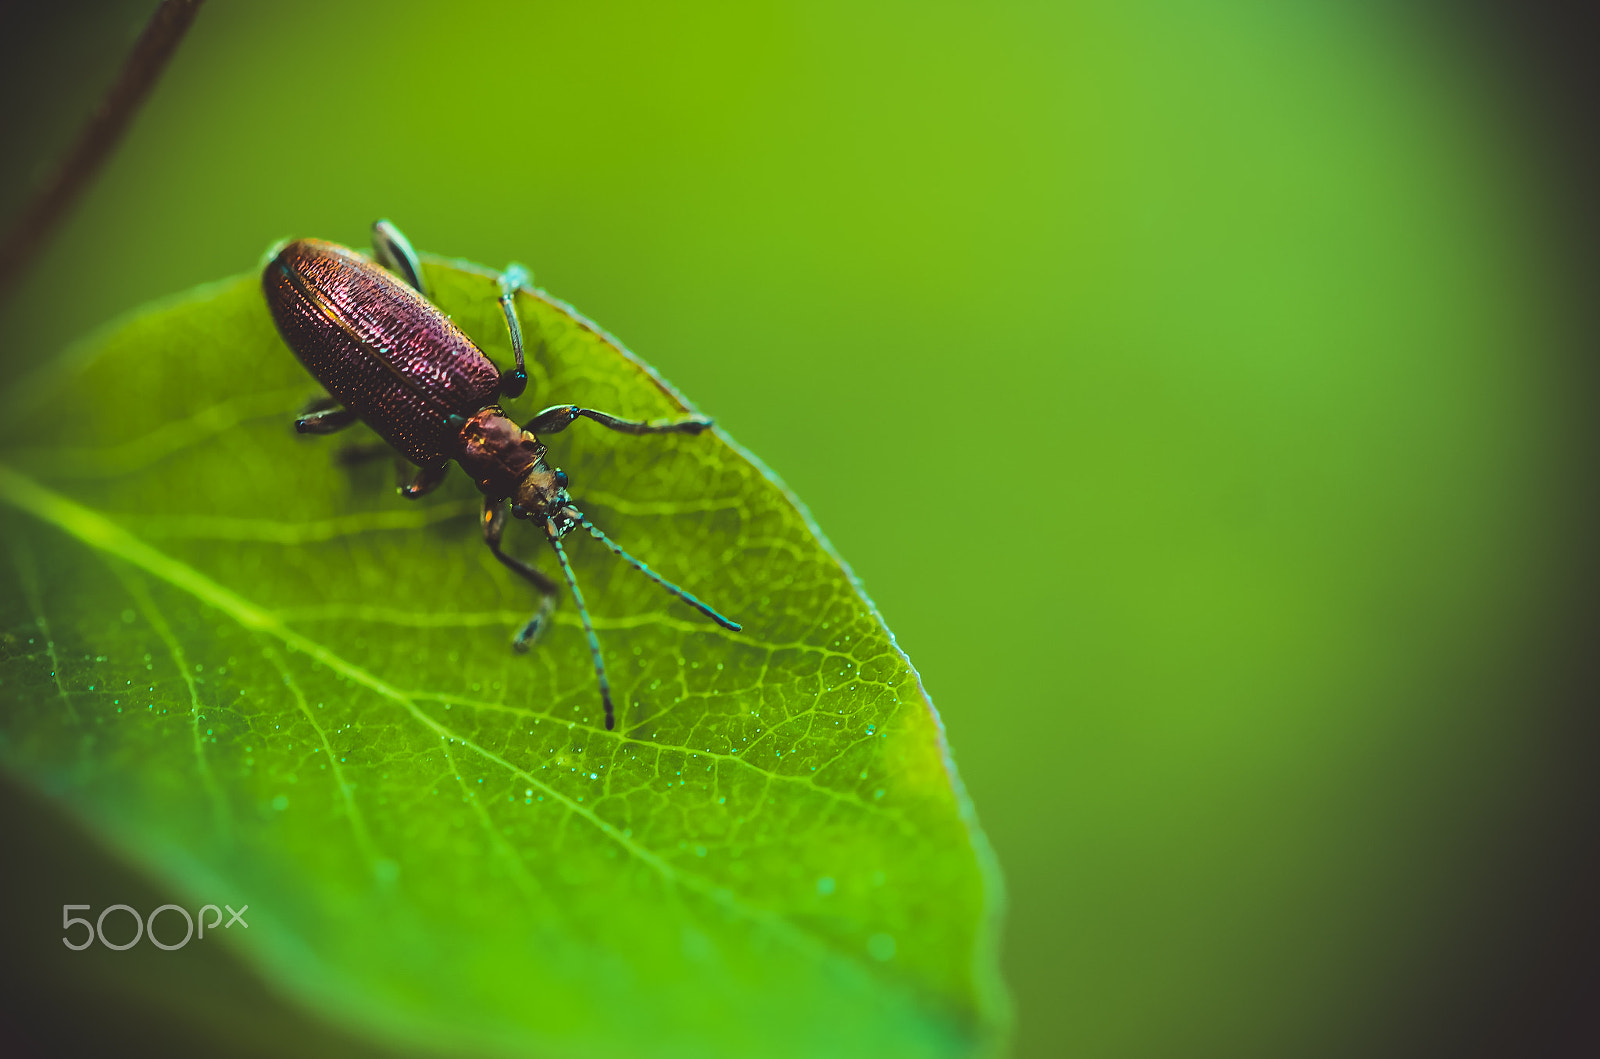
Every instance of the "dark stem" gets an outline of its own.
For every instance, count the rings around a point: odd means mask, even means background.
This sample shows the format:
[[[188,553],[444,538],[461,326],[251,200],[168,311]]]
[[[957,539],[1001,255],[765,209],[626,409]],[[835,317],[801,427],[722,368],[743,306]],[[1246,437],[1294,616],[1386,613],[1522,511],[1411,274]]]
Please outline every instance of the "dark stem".
[[[164,0],[146,26],[119,75],[57,169],[34,196],[0,246],[0,297],[6,296],[25,271],[31,261],[110,156],[170,60],[204,0]]]

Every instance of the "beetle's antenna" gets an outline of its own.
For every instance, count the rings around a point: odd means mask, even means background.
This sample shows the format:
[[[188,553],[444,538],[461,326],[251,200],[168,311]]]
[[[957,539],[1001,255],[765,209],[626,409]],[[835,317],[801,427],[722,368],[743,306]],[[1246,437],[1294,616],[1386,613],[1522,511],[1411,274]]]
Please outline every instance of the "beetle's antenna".
[[[725,617],[690,593],[663,578],[638,559],[634,557],[614,542],[588,520],[587,516],[570,505],[563,510],[577,519],[580,525],[610,550],[670,593],[686,602],[723,627],[734,632],[742,631],[742,626]]]
[[[561,567],[574,598],[589,645],[604,707],[606,730],[614,728],[614,713],[608,677],[598,643],[585,602],[572,572],[569,561],[552,521],[547,518],[546,526],[550,542],[559,560]]]

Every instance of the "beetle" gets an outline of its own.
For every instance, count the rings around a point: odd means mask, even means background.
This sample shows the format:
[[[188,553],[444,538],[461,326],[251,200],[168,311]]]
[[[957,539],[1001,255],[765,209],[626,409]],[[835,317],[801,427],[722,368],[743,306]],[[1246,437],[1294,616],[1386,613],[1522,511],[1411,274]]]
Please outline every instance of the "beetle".
[[[507,512],[543,529],[577,607],[597,675],[607,730],[615,726],[609,679],[596,635],[562,540],[579,526],[647,577],[724,628],[738,632],[742,627],[658,574],[612,541],[571,501],[566,473],[547,464],[540,436],[558,433],[582,417],[624,434],[701,433],[713,424],[702,415],[652,421],[630,420],[571,404],[551,405],[520,427],[505,415],[498,398],[520,396],[528,383],[514,294],[530,279],[524,269],[512,264],[499,278],[499,301],[511,339],[516,366],[503,372],[429,299],[418,258],[405,236],[387,220],[372,225],[373,259],[337,244],[313,239],[292,240],[272,254],[262,273],[263,292],[278,330],[291,351],[326,390],[293,423],[302,434],[330,434],[362,420],[418,470],[399,490],[408,500],[422,497],[442,483],[452,460],[474,479],[483,495],[481,530],[486,544],[497,560],[532,585],[541,596],[538,608],[513,639],[513,650],[526,651],[547,624],[558,599],[558,585],[531,565],[501,550]]]

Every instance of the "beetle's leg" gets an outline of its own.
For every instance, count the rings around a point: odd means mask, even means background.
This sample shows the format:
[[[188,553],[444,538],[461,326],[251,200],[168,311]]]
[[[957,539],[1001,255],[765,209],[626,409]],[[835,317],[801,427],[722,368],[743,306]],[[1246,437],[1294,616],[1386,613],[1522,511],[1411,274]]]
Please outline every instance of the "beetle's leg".
[[[335,406],[301,415],[294,423],[297,432],[304,434],[331,434],[352,425],[359,418],[355,412],[346,408]]]
[[[486,497],[483,505],[482,526],[485,543],[500,562],[527,580],[542,595],[538,609],[513,640],[513,650],[525,652],[542,631],[554,609],[558,596],[558,588],[555,583],[530,565],[503,552],[500,543],[507,516],[507,508],[503,500],[497,501]]]
[[[704,416],[692,415],[679,418],[644,421],[622,419],[600,411],[572,405],[558,405],[546,409],[524,425],[523,429],[537,435],[559,433],[580,417],[588,418],[614,431],[636,435],[660,433],[677,433],[698,434],[712,425],[712,420]]]
[[[392,223],[384,218],[373,223],[371,236],[375,259],[380,265],[399,276],[426,298],[427,292],[423,279],[419,260],[409,241]]]
[[[404,480],[409,465],[398,461],[397,466],[401,479],[399,486],[400,495],[408,499],[417,499],[433,491],[444,481],[449,468],[449,462],[430,468],[426,467],[418,469],[408,482]]]
[[[512,370],[502,373],[499,380],[499,388],[502,394],[511,397],[520,396],[527,384],[522,334],[514,303],[517,290],[528,283],[531,278],[528,272],[523,266],[514,263],[509,265],[499,278],[500,295],[498,299],[506,321],[515,359],[515,366]]]

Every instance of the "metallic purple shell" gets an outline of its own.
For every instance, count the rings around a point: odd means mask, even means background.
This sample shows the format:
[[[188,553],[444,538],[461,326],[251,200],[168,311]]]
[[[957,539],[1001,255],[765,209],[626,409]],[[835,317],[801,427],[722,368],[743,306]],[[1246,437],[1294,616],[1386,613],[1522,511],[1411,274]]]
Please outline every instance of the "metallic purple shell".
[[[468,418],[496,401],[499,370],[457,326],[406,283],[345,247],[309,238],[289,243],[264,269],[262,281],[266,299],[282,337],[310,373],[339,401],[414,463],[428,468],[443,465],[460,449],[460,423],[450,425],[450,416]]]

